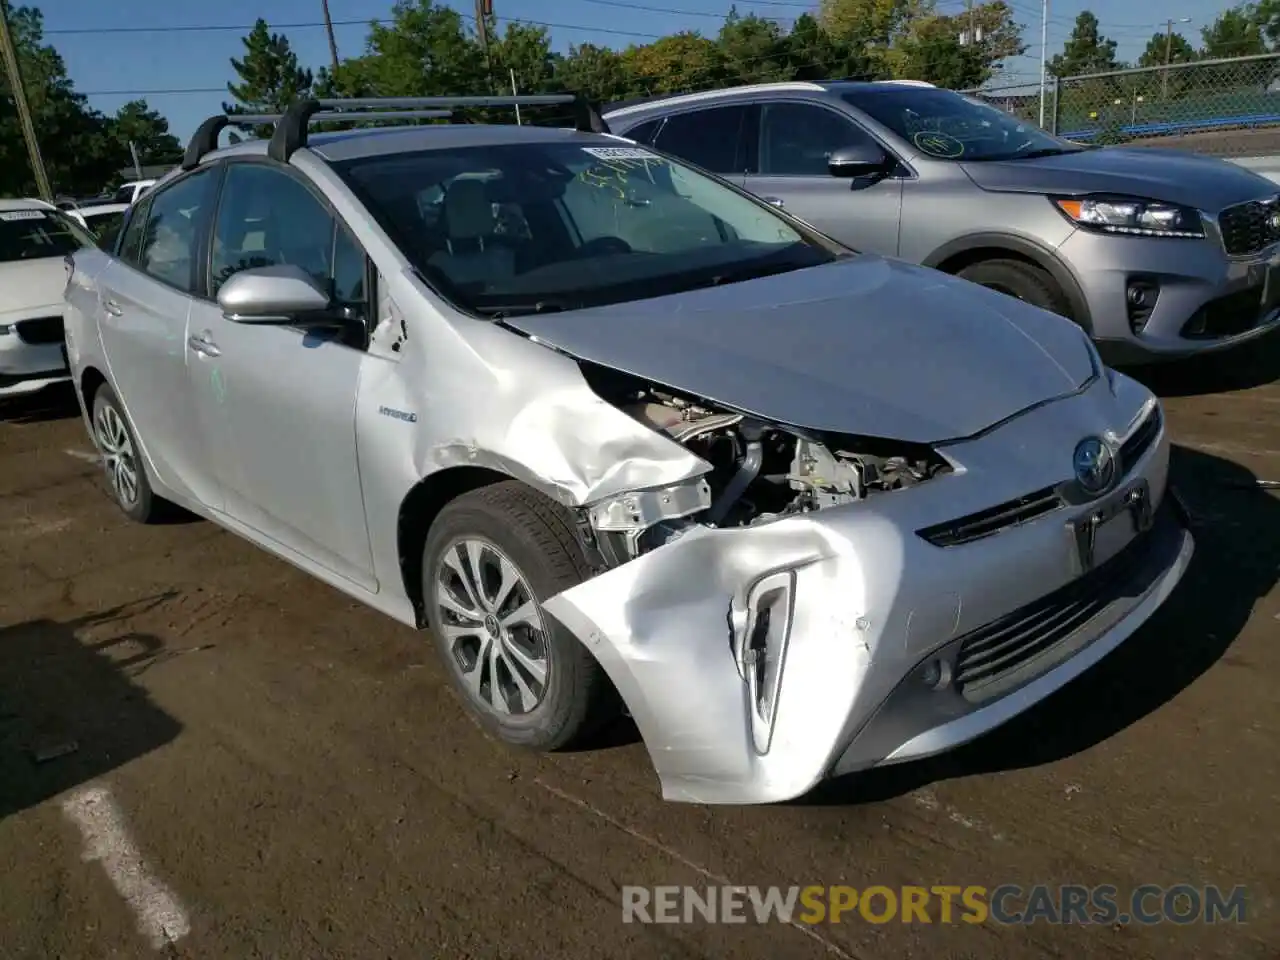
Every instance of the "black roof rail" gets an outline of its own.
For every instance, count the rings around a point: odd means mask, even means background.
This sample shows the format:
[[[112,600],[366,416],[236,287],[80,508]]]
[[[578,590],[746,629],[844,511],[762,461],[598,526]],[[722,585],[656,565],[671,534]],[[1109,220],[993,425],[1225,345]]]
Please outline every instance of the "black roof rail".
[[[576,129],[582,132],[609,133],[609,127],[594,104],[575,94],[551,94],[519,96],[401,97],[302,100],[291,104],[283,114],[226,114],[211,116],[200,125],[187,146],[181,166],[183,170],[194,169],[202,157],[216,148],[219,135],[229,125],[274,125],[275,129],[268,147],[269,156],[284,163],[298,149],[307,145],[309,124],[313,121],[367,121],[439,118],[452,116],[452,108],[514,106],[573,105]]]

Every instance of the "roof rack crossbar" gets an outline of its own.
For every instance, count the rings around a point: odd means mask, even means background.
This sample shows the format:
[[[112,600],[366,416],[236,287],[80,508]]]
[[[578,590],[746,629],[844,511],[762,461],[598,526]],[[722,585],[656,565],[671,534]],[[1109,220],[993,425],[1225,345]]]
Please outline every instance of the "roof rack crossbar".
[[[286,162],[296,150],[306,146],[309,123],[313,121],[329,122],[344,121],[364,122],[382,120],[425,119],[451,116],[451,108],[521,106],[571,105],[574,109],[576,129],[581,132],[609,133],[610,129],[596,106],[584,98],[574,94],[542,94],[521,96],[454,96],[323,99],[309,99],[292,103],[283,114],[226,114],[209,117],[199,127],[188,145],[181,165],[184,170],[193,169],[204,155],[215,149],[220,132],[230,125],[276,125],[268,149],[271,159]]]

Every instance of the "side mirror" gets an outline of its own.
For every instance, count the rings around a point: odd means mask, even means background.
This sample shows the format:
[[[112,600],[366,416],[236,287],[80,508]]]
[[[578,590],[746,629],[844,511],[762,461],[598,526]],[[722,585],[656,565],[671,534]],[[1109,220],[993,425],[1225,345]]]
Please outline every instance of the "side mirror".
[[[854,178],[889,172],[893,164],[893,159],[877,144],[871,142],[839,149],[833,152],[828,159],[828,169],[831,177]]]
[[[293,265],[277,265],[243,270],[230,277],[218,290],[217,300],[226,318],[234,322],[250,324],[293,324],[326,313],[330,306],[330,298],[308,273]]]

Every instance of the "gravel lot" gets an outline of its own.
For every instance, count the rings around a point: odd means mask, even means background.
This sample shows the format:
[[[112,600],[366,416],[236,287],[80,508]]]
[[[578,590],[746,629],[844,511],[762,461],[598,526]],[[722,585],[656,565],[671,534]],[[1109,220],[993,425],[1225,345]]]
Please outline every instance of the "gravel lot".
[[[831,784],[799,803],[763,808],[710,808],[662,803],[644,748],[620,725],[598,749],[548,758],[512,753],[485,738],[452,699],[428,642],[205,522],[133,527],[105,500],[69,393],[9,404],[0,413],[0,948],[4,958],[428,958],[962,958],[1122,958],[1272,960],[1280,956],[1280,708],[1280,498],[1249,484],[1280,475],[1280,339],[1241,355],[1143,375],[1165,397],[1176,444],[1174,474],[1196,517],[1197,559],[1182,586],[1158,617],[1111,658],[1052,700],[982,741],[940,760]],[[767,885],[1114,884],[1124,892],[1144,883],[1249,886],[1247,925],[1031,926],[846,922],[821,926],[621,923],[621,886],[730,883]]]

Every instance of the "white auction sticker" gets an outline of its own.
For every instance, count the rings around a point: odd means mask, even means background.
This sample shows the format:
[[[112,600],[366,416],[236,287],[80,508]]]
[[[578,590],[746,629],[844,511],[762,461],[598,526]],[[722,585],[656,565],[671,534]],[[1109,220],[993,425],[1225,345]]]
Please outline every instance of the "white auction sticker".
[[[653,153],[639,147],[583,147],[584,152],[603,160],[639,160],[660,161],[664,159]]]
[[[21,210],[17,211],[0,212],[0,220],[9,221],[38,220],[45,219],[45,212],[38,210]]]

